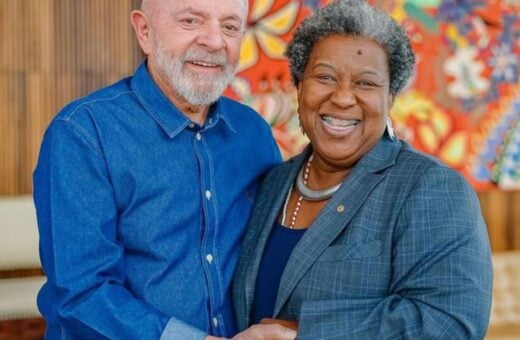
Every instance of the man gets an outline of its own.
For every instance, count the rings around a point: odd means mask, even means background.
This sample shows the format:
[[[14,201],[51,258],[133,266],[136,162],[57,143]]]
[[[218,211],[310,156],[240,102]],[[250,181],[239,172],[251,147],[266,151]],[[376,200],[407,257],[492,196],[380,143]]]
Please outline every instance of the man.
[[[131,12],[131,20],[140,44],[147,58],[134,75],[66,106],[51,123],[44,137],[34,178],[34,196],[39,223],[41,260],[48,279],[38,296],[38,306],[47,322],[47,337],[53,339],[85,338],[158,339],[197,339],[232,336],[236,331],[230,299],[229,287],[236,261],[238,247],[255,195],[259,176],[281,159],[268,125],[252,109],[220,96],[235,72],[247,14],[247,0],[212,1],[208,0],[144,0],[141,10]],[[294,338],[295,333],[279,326],[258,325],[240,334],[236,338]]]

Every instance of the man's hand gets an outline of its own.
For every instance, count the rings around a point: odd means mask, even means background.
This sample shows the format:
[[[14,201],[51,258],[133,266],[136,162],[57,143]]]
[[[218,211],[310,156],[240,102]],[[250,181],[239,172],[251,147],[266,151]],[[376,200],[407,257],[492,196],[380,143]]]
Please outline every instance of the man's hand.
[[[249,328],[233,337],[232,340],[292,340],[296,339],[296,331],[289,328],[284,327],[278,324],[259,324],[249,327]],[[221,340],[226,338],[212,337],[214,336],[207,336],[204,340]]]

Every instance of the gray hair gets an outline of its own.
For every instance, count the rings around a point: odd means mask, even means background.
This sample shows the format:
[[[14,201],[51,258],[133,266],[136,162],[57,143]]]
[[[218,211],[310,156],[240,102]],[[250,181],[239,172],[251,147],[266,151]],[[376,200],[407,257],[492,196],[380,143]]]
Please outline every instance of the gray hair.
[[[296,86],[302,79],[303,73],[315,43],[327,36],[334,34],[340,34],[349,36],[369,39],[379,44],[387,52],[390,81],[389,90],[392,95],[396,95],[403,89],[412,73],[415,61],[415,56],[410,44],[409,39],[404,30],[397,22],[384,12],[367,4],[364,0],[337,0],[324,7],[317,9],[312,15],[304,20],[296,31],[292,40],[287,47],[286,54],[289,60],[292,80]]]

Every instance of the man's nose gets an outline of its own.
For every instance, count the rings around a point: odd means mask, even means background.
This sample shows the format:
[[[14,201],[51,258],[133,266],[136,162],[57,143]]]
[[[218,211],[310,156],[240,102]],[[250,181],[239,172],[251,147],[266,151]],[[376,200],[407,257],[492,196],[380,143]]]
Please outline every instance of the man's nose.
[[[225,47],[225,42],[220,24],[214,23],[206,23],[200,33],[197,39],[198,44],[206,47],[210,51],[217,51]]]

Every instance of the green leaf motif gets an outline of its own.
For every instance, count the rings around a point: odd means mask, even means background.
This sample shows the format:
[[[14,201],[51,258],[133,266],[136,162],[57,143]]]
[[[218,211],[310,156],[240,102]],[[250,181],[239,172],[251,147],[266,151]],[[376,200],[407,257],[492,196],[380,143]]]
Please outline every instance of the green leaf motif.
[[[440,5],[441,1],[442,0],[409,0],[406,2],[413,4],[418,7],[422,8],[423,7],[437,7]]]
[[[417,0],[415,1],[407,1],[404,6],[404,9],[408,16],[415,19],[433,33],[438,33],[438,26],[436,20],[431,16],[427,13],[420,7],[415,4],[417,2],[428,2],[424,0]]]

